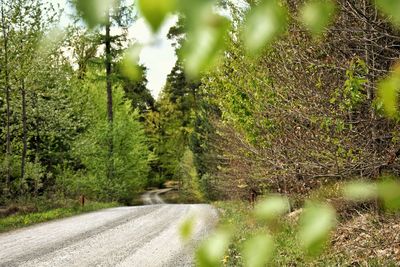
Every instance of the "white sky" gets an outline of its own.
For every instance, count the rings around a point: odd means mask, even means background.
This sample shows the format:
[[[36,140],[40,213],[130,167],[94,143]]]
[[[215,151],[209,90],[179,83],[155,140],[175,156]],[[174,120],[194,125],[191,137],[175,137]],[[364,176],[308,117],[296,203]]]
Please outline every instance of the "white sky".
[[[140,63],[146,66],[148,70],[147,69],[148,89],[152,92],[153,97],[157,98],[162,89],[165,84],[167,76],[175,64],[176,60],[175,50],[172,46],[172,42],[168,40],[166,36],[170,28],[177,22],[177,16],[170,16],[165,22],[163,26],[157,34],[153,35],[149,27],[142,18],[138,19],[130,29],[128,37],[132,38],[145,45],[140,56]],[[63,16],[62,14],[60,25],[66,25],[69,23],[68,14],[72,12],[67,4],[67,0],[44,0],[46,1],[50,1],[55,4],[60,4],[60,7],[66,7]]]
[[[157,98],[166,81],[167,76],[175,64],[176,60],[175,50],[172,46],[172,42],[166,38],[168,31],[177,21],[177,17],[169,17],[166,21],[156,36],[153,36],[149,27],[143,19],[141,18],[137,21],[129,31],[129,38],[133,38],[146,45],[143,49],[140,56],[140,63],[144,64],[148,69],[147,73],[148,87],[152,93],[153,96]]]

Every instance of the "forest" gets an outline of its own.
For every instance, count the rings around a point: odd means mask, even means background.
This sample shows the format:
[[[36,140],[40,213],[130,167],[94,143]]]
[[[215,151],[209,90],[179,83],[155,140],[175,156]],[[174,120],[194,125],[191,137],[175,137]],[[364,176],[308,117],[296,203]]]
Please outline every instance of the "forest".
[[[264,266],[268,257],[260,259],[255,252],[257,244],[271,244],[269,237],[257,235],[247,246],[244,240],[264,227],[248,210],[255,200],[271,197],[255,206],[255,216],[264,218],[281,252],[274,258],[274,266],[330,266],[397,266],[400,258],[397,211],[400,207],[400,134],[398,92],[400,85],[400,2],[385,0],[314,0],[178,1],[118,1],[72,0],[68,3],[74,11],[69,25],[61,29],[58,25],[63,9],[50,1],[32,0],[1,0],[0,71],[0,207],[14,207],[15,212],[36,211],[42,206],[56,208],[75,203],[81,195],[92,202],[134,205],[146,188],[162,188],[168,182],[176,183],[179,203],[212,203],[224,211],[221,221],[235,222],[242,232],[233,236],[220,234],[219,241],[228,240],[229,249],[223,260],[224,266]],[[177,23],[169,29],[168,38],[173,42],[177,59],[158,98],[153,96],[148,88],[147,68],[138,61],[142,44],[128,35],[128,29],[142,16],[155,32],[159,30],[169,13],[177,17]],[[305,249],[316,255],[312,260],[299,255],[296,245],[290,243],[297,228],[285,225],[281,232],[275,229],[275,215],[308,208],[310,212],[304,215],[303,221],[320,226],[313,237],[304,237]],[[200,250],[200,266],[220,266],[216,263]],[[336,253],[320,256],[320,252],[329,238]],[[358,237],[353,232],[363,228],[370,238]],[[328,218],[324,223],[315,222],[319,216]],[[338,231],[327,237],[334,227]],[[364,242],[361,249],[356,243]]]

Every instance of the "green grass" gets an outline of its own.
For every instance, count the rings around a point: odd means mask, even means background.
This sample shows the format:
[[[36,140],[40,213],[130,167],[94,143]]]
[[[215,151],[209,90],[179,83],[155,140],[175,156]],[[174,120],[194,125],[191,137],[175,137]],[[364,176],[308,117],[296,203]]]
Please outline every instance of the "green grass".
[[[89,202],[83,207],[80,206],[76,203],[69,203],[67,207],[51,208],[46,210],[45,211],[46,207],[40,207],[39,211],[23,214],[15,214],[4,218],[0,218],[0,233],[35,224],[48,221],[67,217],[83,213],[117,206],[117,203],[113,202],[111,203]]]
[[[224,202],[213,203],[220,211],[220,224],[233,226],[235,230],[234,236],[226,256],[224,266],[243,266],[243,262],[241,253],[241,249],[245,241],[247,240],[255,234],[258,234],[263,232],[272,234],[275,239],[275,251],[273,261],[271,262],[271,266],[335,266],[327,264],[324,258],[321,263],[321,259],[313,259],[307,258],[299,247],[296,237],[296,225],[282,220],[277,221],[276,223],[269,227],[264,224],[257,222],[252,213],[251,207],[248,203],[239,201],[224,201]]]
[[[296,237],[297,233],[297,223],[291,222],[286,218],[282,218],[273,225],[268,227],[264,224],[259,223],[253,216],[251,207],[247,202],[237,201],[221,201],[213,204],[220,210],[220,225],[229,225],[235,229],[233,239],[225,257],[223,266],[234,266],[236,267],[243,266],[243,261],[241,251],[244,242],[254,235],[261,233],[271,233],[274,237],[276,246],[274,256],[270,266],[348,266],[352,264],[345,258],[340,253],[336,253],[331,247],[327,247],[322,255],[315,257],[309,257],[303,252]],[[373,259],[362,259],[369,266],[396,266],[395,261],[391,259],[377,261]]]

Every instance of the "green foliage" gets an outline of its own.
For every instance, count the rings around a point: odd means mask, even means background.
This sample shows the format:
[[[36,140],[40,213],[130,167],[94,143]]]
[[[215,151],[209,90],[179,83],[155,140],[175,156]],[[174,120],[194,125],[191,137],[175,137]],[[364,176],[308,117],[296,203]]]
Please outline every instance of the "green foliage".
[[[196,252],[196,260],[197,266],[202,267],[216,267],[221,266],[222,261],[226,251],[227,251],[231,237],[231,232],[225,229],[220,229],[212,234],[212,236],[205,240],[201,245]]]
[[[300,14],[300,18],[305,27],[309,30],[312,34],[317,36],[322,34],[326,29],[332,21],[335,11],[335,4],[330,0],[321,0],[323,1],[316,0],[312,0],[307,2],[301,7]]]
[[[331,232],[334,228],[336,224],[336,212],[331,206],[324,204],[314,203],[310,203],[305,209],[301,216],[300,220],[299,239],[301,247],[308,253],[312,255],[319,254],[326,245],[328,239]]]
[[[127,78],[133,81],[135,81],[139,80],[142,76],[142,70],[138,65],[141,48],[140,46],[133,46],[126,51],[121,63],[120,62],[121,66],[120,66],[122,74]]]
[[[391,177],[386,177],[379,183],[378,184],[378,192],[379,196],[383,201],[385,209],[390,212],[396,211],[400,210],[400,181],[396,180]]]
[[[194,217],[190,217],[184,220],[182,224],[180,225],[179,230],[181,238],[185,241],[189,241],[192,236],[196,222],[196,218],[193,216]]]
[[[343,189],[343,194],[346,199],[357,201],[366,201],[374,198],[377,197],[377,189],[376,185],[368,182],[360,181],[355,181],[348,183]]]
[[[266,234],[258,234],[244,243],[243,253],[244,261],[244,266],[251,267],[263,267],[272,260],[274,252],[274,243],[273,239],[270,235]]]
[[[381,81],[378,85],[378,100],[382,105],[385,112],[388,117],[392,118],[396,118],[398,114],[398,99],[400,79],[400,71],[397,67],[393,72],[393,73]]]
[[[384,13],[388,15],[390,20],[395,24],[398,26],[400,26],[400,12],[399,14],[400,8],[400,4],[398,1],[392,0],[377,0],[375,1],[377,5]]]
[[[297,231],[297,226],[289,221],[285,218],[277,219],[280,226],[279,231],[273,233],[269,231],[264,223],[259,223],[254,216],[254,212],[245,201],[223,201],[214,203],[220,211],[220,225],[228,224],[234,227],[235,231],[230,245],[225,257],[225,262],[219,266],[252,266],[249,264],[264,264],[260,266],[289,266],[293,264],[304,266],[306,261],[304,254],[296,239]]]
[[[87,203],[84,207],[79,206],[79,204],[75,202],[76,203],[69,203],[64,207],[40,210],[36,212],[24,214],[18,214],[10,216],[4,218],[0,218],[0,233],[27,226],[51,220],[63,218],[80,214],[86,212],[96,211],[100,209],[109,208],[117,206],[117,203],[109,203],[91,202]]]
[[[286,213],[290,210],[290,205],[288,199],[284,197],[278,196],[272,196],[266,198],[256,204],[255,209],[254,208],[255,216],[259,219],[265,221],[270,221]]]
[[[105,119],[107,110],[104,104],[106,97],[101,89],[101,83],[95,82],[88,80],[80,90],[84,90],[87,98],[87,101],[83,110],[84,114],[91,122],[85,133],[78,138],[74,146],[74,155],[81,160],[88,172],[86,178],[81,182],[84,188],[91,188],[91,194],[98,198],[128,202],[133,199],[134,194],[140,191],[147,183],[149,153],[146,142],[144,131],[138,120],[138,111],[132,112],[130,102],[123,99],[123,94],[122,89],[118,87],[114,88],[114,119],[112,127],[113,152],[112,161],[114,171],[112,180],[107,180],[107,163],[109,159],[107,143],[109,131],[109,125]]]
[[[100,1],[94,0],[74,0],[73,2],[79,15],[80,15],[90,28],[94,28],[94,27],[107,22],[110,10],[116,6],[116,0],[104,0]]]
[[[211,12],[211,6],[205,4],[199,11],[198,19],[201,21],[201,24],[196,24],[188,34],[187,41],[183,47],[182,54],[184,58],[185,71],[190,78],[199,78],[200,73],[208,70],[216,65],[225,45],[225,41],[227,37],[227,31],[230,26],[230,21],[224,17]]]
[[[177,174],[181,182],[181,190],[183,191],[184,197],[187,201],[200,202],[204,199],[203,194],[201,190],[199,179],[196,168],[194,164],[194,158],[193,153],[190,149],[186,149],[179,164],[179,168]]]
[[[138,109],[140,112],[142,114],[149,111],[154,110],[155,106],[155,101],[150,91],[147,87],[146,68],[143,66],[138,66],[141,74],[139,78],[135,80],[129,78],[123,77],[119,77],[121,81],[122,86],[125,93],[125,98],[132,102],[132,109]],[[117,68],[115,71],[118,76],[120,69]]]
[[[168,14],[174,12],[177,6],[177,0],[165,0],[161,1],[157,0],[138,0],[138,6],[143,16],[151,26],[155,33],[160,27]]]
[[[250,10],[245,23],[243,35],[244,42],[248,52],[253,53],[253,54],[259,52],[266,44],[270,44],[279,34],[283,33],[286,28],[287,20],[287,11],[286,9],[279,0],[267,1],[269,0],[263,0],[258,6],[254,7]]]
[[[194,135],[194,121],[196,117],[198,84],[187,80],[180,61],[176,65],[168,76],[166,85],[159,99],[154,106],[154,111],[146,113],[146,130],[150,140],[150,148],[157,157],[152,163],[152,177],[157,176],[161,179],[171,180],[179,180],[188,191],[183,190],[185,195],[190,196],[191,189],[195,189],[194,197],[190,197],[192,201],[198,201],[199,192],[195,180],[198,180],[197,175],[197,170],[194,169],[194,159],[187,159],[193,156],[188,155],[184,156],[185,152],[190,153],[187,151],[194,149],[191,146],[190,141]],[[196,172],[195,176],[193,172]]]
[[[387,60],[375,63],[376,50],[372,50],[374,64],[370,70],[369,44],[362,44],[339,55],[331,52],[331,48],[344,40],[325,46],[309,40],[298,29],[297,21],[288,21],[289,13],[298,6],[276,0],[262,1],[256,6],[252,0],[248,11],[237,10],[226,17],[218,13],[217,1],[140,0],[137,6],[155,33],[169,14],[179,10],[186,35],[179,40],[181,58],[171,74],[157,108],[146,117],[150,126],[146,129],[152,140],[147,139],[137,111],[131,111],[134,104],[125,99],[133,99],[122,81],[114,89],[114,115],[107,120],[103,76],[94,71],[85,78],[86,65],[93,57],[101,43],[83,50],[78,61],[80,82],[75,80],[75,73],[61,52],[63,36],[56,31],[49,32],[40,4],[23,7],[24,1],[7,1],[6,19],[2,11],[1,61],[5,66],[0,75],[0,81],[8,95],[1,94],[0,105],[2,123],[0,134],[2,142],[7,139],[7,148],[0,151],[2,163],[0,174],[9,180],[1,180],[1,188],[16,195],[56,189],[64,194],[73,195],[84,193],[97,198],[127,202],[146,185],[150,162],[158,183],[166,178],[181,179],[181,189],[198,200],[203,198],[199,180],[226,179],[222,187],[226,192],[229,183],[240,198],[248,188],[278,185],[279,189],[302,191],[306,186],[314,187],[321,184],[316,178],[341,178],[351,175],[362,166],[374,166],[359,171],[362,175],[374,172],[376,167],[390,165],[383,162],[387,152],[395,144],[386,141],[378,142],[377,138],[396,140],[397,127],[383,128],[368,107],[371,95],[369,79],[383,75],[375,70],[389,65]],[[301,219],[298,236],[302,247],[308,254],[317,254],[324,246],[335,223],[335,211],[328,205],[318,203],[306,207]],[[375,184],[354,183],[345,186],[345,197],[359,201],[379,197],[389,212],[399,210],[400,184],[392,178]],[[117,16],[121,8],[118,1],[75,0],[74,4],[78,14],[90,27],[120,25],[123,19]],[[336,9],[333,1],[307,1],[298,10],[302,24],[315,36],[321,36],[332,22]],[[231,235],[230,231],[220,231],[203,244],[197,255],[199,266],[219,266],[225,259]],[[249,266],[263,266],[272,256],[272,239],[264,231],[277,229],[263,229],[262,234],[252,237],[243,245],[243,261]],[[382,106],[388,117],[398,118],[398,100],[399,72],[396,68],[387,78],[383,78],[378,87],[378,107]],[[256,218],[267,220],[276,219],[288,210],[287,199],[275,196],[256,205]],[[142,68],[138,65],[139,49],[133,48],[127,51],[119,66],[122,74],[135,81],[143,77]],[[376,4],[396,25],[400,23],[398,2],[386,0],[376,0]],[[15,219],[16,223],[38,221],[59,216],[64,212],[55,211],[31,218]],[[347,67],[340,61],[352,54],[360,49],[366,60],[355,60]],[[204,76],[201,87],[185,78],[197,78],[217,65],[216,71]],[[363,22],[361,34],[353,34],[359,39],[368,40],[368,25]],[[105,55],[108,63],[119,57],[118,51],[114,48]],[[377,21],[383,31],[385,38],[393,34],[385,22]],[[188,222],[182,226],[182,236],[189,237],[192,225]],[[116,45],[121,38],[106,36],[105,41]],[[212,107],[199,111],[199,99]],[[26,85],[28,100],[21,106],[22,97]],[[369,143],[362,143],[360,134],[374,140]],[[386,53],[391,49],[385,39],[385,46],[379,48]],[[259,58],[246,58],[245,54],[258,54]],[[218,161],[200,164],[205,158]],[[260,227],[254,218],[249,218],[256,228]],[[23,160],[27,160],[25,174],[22,170]],[[297,233],[289,228],[282,234]],[[213,124],[202,129],[199,124]],[[238,14],[248,13],[246,20]],[[214,157],[205,157],[206,153],[214,153]],[[332,96],[332,87],[338,88]],[[275,243],[280,244],[279,233]],[[282,34],[289,28],[288,36]],[[377,161],[370,164],[370,157]],[[238,216],[232,220],[244,220]],[[384,133],[391,129],[387,138]],[[108,81],[117,78],[108,76]],[[29,116],[24,116],[25,107]],[[154,156],[149,152],[149,143]]]
[[[362,60],[358,59],[352,61],[348,70],[346,70],[346,75],[347,79],[345,82],[344,87],[342,91],[342,98],[340,102],[339,101],[340,108],[351,111],[356,109],[362,103],[366,100],[365,90],[365,86],[368,81],[366,77],[368,74],[368,70],[366,64]]]

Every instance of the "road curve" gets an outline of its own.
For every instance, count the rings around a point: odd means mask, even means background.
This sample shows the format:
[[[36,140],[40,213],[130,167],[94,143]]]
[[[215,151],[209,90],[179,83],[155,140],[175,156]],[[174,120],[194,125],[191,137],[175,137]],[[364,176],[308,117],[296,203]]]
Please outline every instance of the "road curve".
[[[160,195],[163,194],[164,194],[172,190],[172,188],[168,188],[164,189],[158,189],[150,191],[147,192],[143,194],[141,198],[144,205],[163,204],[165,204],[164,200],[162,199]]]
[[[208,205],[161,204],[135,207],[122,207],[108,209],[50,222],[14,231],[0,235],[0,266],[112,266],[136,266],[140,267],[163,266],[193,266],[193,255],[194,249],[198,242],[206,236],[213,227],[217,219],[217,213],[215,209]],[[185,244],[181,241],[179,234],[179,226],[185,219],[191,217],[197,219],[192,241]]]

